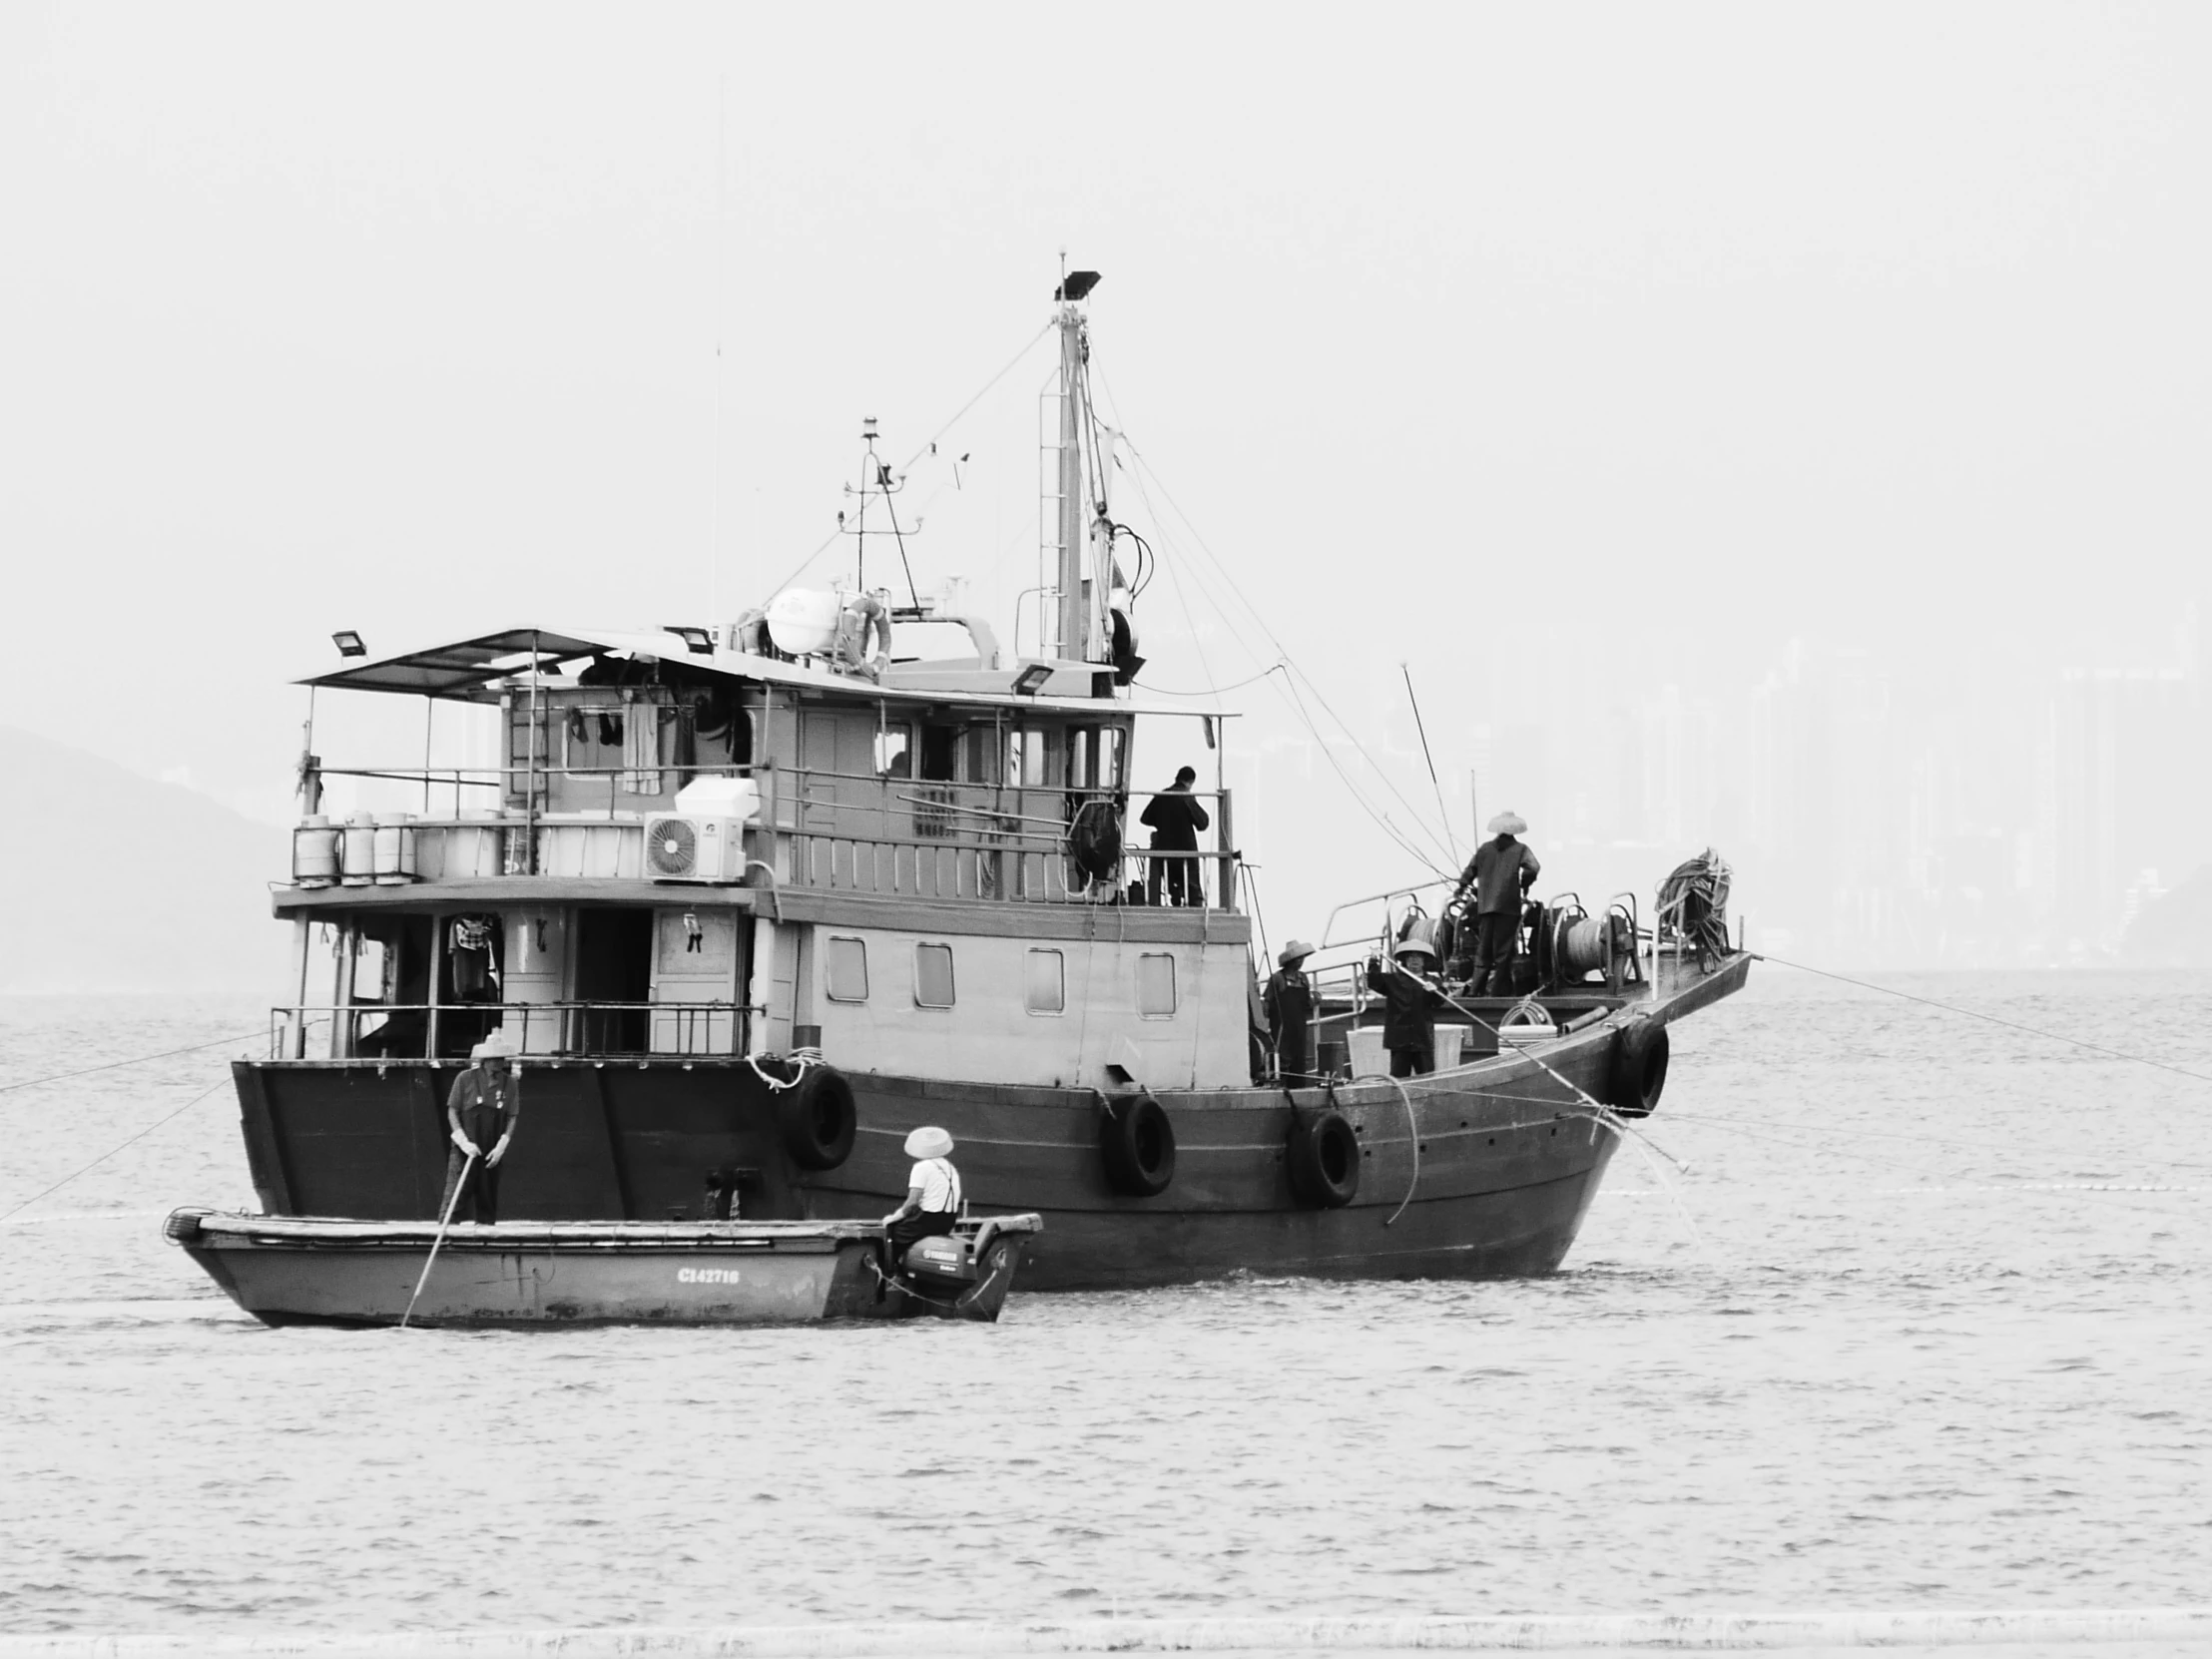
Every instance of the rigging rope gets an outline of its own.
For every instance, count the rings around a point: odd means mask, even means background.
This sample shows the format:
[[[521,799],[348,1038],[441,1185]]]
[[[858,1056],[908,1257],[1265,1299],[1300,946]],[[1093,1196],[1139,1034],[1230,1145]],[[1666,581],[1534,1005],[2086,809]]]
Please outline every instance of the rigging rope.
[[[1214,555],[1200,532],[1124,429],[1121,435],[1134,463],[1130,474],[1141,499],[1165,538],[1166,520],[1152,504],[1146,479],[1159,487],[1164,498],[1191,535],[1193,542],[1278,654],[1278,664],[1288,669],[1284,686],[1289,687],[1291,673],[1305,681],[1309,691],[1382,783],[1412,817],[1424,836],[1429,833],[1418,808],[1401,793],[1353,731],[1294,660],[1259,611],[1245,595],[1218,556]],[[1425,868],[1444,874],[1433,856],[1410,843],[1403,832],[1371,803],[1336,758],[1331,744],[1292,687],[1289,697],[1299,717],[1355,800],[1398,846]],[[1190,574],[1231,633],[1256,663],[1262,657],[1244,637],[1244,631],[1207,586],[1194,561]],[[1100,377],[1110,400],[1113,391]]]
[[[248,1041],[262,1035],[259,1030],[225,1036],[207,1042],[48,1076],[0,1084],[0,1093],[68,1080],[141,1064],[238,1042]]]
[[[2049,1040],[2060,1042],[2169,1072],[2212,1084],[2212,1076],[2081,1038],[2045,1030],[1880,984],[1758,952],[1748,952],[1752,959],[1792,968],[1857,986]]]
[[[937,441],[1020,363],[1055,324],[1049,320],[965,403],[947,419],[899,470],[907,472],[930,452]],[[842,524],[803,559],[770,593],[780,592],[844,534]]]
[[[1287,664],[1279,661],[1258,674],[1224,687],[1190,690],[1180,690],[1160,687],[1139,681],[1133,683],[1140,689],[1154,695],[1174,697],[1214,697],[1253,685],[1287,668]]]
[[[53,1185],[0,1215],[0,1223],[6,1222],[45,1198],[65,1187],[214,1094],[230,1080],[225,1076],[185,1103]]]

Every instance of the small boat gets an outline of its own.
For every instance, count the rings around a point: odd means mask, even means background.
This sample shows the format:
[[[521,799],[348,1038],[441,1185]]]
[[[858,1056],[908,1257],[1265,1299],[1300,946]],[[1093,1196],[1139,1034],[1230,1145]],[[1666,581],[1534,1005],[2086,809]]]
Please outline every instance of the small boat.
[[[164,1229],[245,1310],[267,1324],[397,1325],[480,1327],[594,1324],[755,1325],[920,1317],[996,1322],[1027,1242],[1042,1226],[1035,1214],[962,1220],[950,1237],[925,1238],[911,1247],[895,1276],[881,1272],[884,1227],[866,1222],[512,1222],[451,1225],[440,1245],[436,1224],[242,1215],[187,1208],[170,1215]]]

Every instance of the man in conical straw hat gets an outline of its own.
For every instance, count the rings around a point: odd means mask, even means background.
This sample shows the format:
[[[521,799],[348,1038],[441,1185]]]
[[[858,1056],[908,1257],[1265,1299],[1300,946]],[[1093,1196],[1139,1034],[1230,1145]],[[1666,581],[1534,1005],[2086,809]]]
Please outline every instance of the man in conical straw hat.
[[[1512,996],[1513,962],[1516,951],[1518,920],[1525,894],[1535,881],[1542,867],[1534,851],[1516,838],[1527,831],[1527,823],[1516,813],[1506,811],[1493,818],[1486,827],[1492,837],[1478,848],[1461,876],[1459,890],[1463,896],[1472,888],[1475,938],[1473,974],[1469,989],[1472,995]]]
[[[1435,1070],[1433,1020],[1450,1007],[1431,979],[1436,966],[1432,924],[1424,916],[1410,916],[1387,958],[1371,956],[1364,970],[1368,987],[1381,995],[1383,1002],[1383,1042],[1390,1055],[1390,1075],[1398,1078],[1428,1074]]]
[[[1288,1087],[1313,1081],[1312,1023],[1314,1003],[1313,985],[1303,970],[1303,962],[1315,950],[1311,944],[1293,937],[1279,956],[1279,967],[1266,984],[1262,997],[1263,1013],[1270,1029],[1278,1079]]]
[[[899,1207],[882,1219],[888,1236],[888,1271],[897,1272],[907,1250],[921,1238],[950,1234],[960,1211],[963,1196],[960,1179],[949,1158],[954,1144],[947,1131],[934,1125],[913,1129],[904,1142],[905,1155],[916,1160],[911,1169],[907,1194]]]
[[[471,1049],[472,1065],[455,1080],[446,1103],[450,1144],[446,1182],[438,1214],[485,1224],[496,1223],[500,1167],[519,1120],[519,1079],[511,1065],[514,1047],[501,1028]]]

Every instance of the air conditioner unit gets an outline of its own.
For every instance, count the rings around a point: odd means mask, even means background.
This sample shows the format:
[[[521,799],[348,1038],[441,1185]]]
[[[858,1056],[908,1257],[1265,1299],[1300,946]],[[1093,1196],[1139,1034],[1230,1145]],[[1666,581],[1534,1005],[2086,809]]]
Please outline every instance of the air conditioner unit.
[[[683,815],[657,815],[648,818],[645,827],[645,870],[651,880],[732,883],[742,880],[745,868],[744,818]]]

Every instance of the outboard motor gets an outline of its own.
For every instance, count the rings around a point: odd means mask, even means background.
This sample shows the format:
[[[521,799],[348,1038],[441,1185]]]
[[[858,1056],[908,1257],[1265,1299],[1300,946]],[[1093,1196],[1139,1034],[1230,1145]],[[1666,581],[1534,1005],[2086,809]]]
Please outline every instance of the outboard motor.
[[[956,1296],[972,1288],[979,1278],[972,1239],[952,1234],[920,1238],[907,1251],[901,1264],[902,1276],[909,1279],[925,1294]]]

